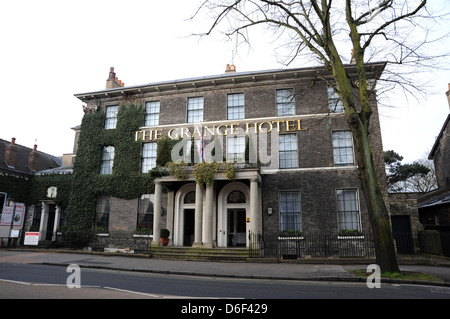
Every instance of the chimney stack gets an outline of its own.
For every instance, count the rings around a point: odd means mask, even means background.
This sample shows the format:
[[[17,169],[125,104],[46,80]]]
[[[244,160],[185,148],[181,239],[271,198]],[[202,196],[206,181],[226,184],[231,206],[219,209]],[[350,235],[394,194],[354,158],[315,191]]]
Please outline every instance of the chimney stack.
[[[15,144],[16,139],[13,137],[11,140],[11,144],[5,147],[5,162],[7,163],[8,167],[10,167],[14,168],[15,166],[17,150],[17,146]]]
[[[227,64],[226,68],[225,73],[234,73],[236,72],[236,68],[234,64]]]
[[[106,89],[118,88],[119,87],[124,87],[125,85],[123,82],[116,77],[116,73],[114,71],[114,67],[110,67],[110,69],[109,76],[106,82]]]
[[[37,145],[35,144],[33,149],[34,150],[30,152],[28,159],[28,164],[29,168],[35,171],[39,170],[38,169],[39,159],[40,154],[37,152]]]

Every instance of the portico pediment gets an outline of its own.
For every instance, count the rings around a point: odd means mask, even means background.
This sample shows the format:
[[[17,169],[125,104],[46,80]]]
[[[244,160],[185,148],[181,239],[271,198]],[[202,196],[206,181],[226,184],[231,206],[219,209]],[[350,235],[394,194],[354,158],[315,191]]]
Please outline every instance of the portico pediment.
[[[260,184],[262,180],[260,173],[259,168],[240,168],[235,171],[235,174],[233,180],[257,180]],[[169,176],[164,176],[156,178],[155,181],[164,185],[168,185],[174,182],[178,182],[181,180],[176,177],[171,175]],[[213,180],[217,181],[224,180],[229,180],[224,171],[220,171],[214,174]],[[196,182],[192,170],[188,166],[188,174],[187,178],[186,178],[181,181],[190,182]]]

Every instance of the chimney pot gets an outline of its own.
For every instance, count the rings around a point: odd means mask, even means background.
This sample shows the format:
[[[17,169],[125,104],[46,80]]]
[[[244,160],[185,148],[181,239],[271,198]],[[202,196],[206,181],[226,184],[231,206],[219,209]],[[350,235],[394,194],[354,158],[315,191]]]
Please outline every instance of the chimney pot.
[[[225,73],[232,73],[236,72],[236,68],[234,64],[227,64]]]
[[[29,168],[35,171],[37,171],[39,166],[39,159],[40,155],[39,154],[36,150],[37,150],[37,145],[35,144],[33,149],[34,150],[29,153],[28,162],[28,164]]]
[[[12,138],[11,140],[11,144],[5,147],[5,152],[4,157],[5,161],[9,167],[15,167],[16,158],[17,150],[17,146],[15,146],[15,138]]]
[[[109,79],[113,79],[115,76],[114,67],[110,67]]]
[[[124,85],[124,83],[118,79],[115,72],[114,71],[114,67],[110,67],[110,71],[109,76],[106,82],[106,89],[111,89],[121,87],[125,86]]]

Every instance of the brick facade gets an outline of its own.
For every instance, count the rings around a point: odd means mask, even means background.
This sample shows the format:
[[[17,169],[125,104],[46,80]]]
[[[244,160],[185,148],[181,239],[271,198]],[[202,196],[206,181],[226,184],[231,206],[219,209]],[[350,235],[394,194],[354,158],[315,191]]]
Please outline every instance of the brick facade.
[[[355,191],[359,213],[361,231],[370,233],[370,228],[367,211],[356,164],[341,166],[336,165],[333,154],[333,131],[350,131],[344,113],[330,113],[326,83],[318,80],[317,75],[332,79],[331,74],[320,68],[306,68],[242,73],[229,73],[216,76],[155,83],[132,87],[115,87],[102,91],[79,94],[75,95],[86,104],[85,110],[105,110],[107,106],[120,105],[125,98],[138,101],[144,105],[149,101],[160,101],[159,125],[141,128],[142,132],[150,130],[160,130],[160,134],[146,140],[145,135],[136,135],[146,142],[153,142],[156,137],[165,136],[170,129],[189,128],[191,136],[193,124],[187,122],[187,100],[192,97],[204,97],[203,126],[227,128],[230,137],[233,129],[230,125],[234,123],[244,131],[249,127],[254,128],[256,124],[265,123],[263,127],[271,127],[272,131],[268,138],[276,131],[278,125],[281,134],[296,134],[298,167],[286,169],[262,164],[258,171],[259,181],[258,213],[260,217],[259,231],[275,233],[280,231],[280,214],[279,191],[300,191],[301,223],[301,230],[306,233],[336,233],[338,229],[338,215],[337,190],[346,189]],[[111,202],[110,230],[111,234],[115,231],[132,233],[136,226],[137,199],[125,200],[114,198]],[[371,145],[383,192],[387,198],[387,193],[380,128],[376,102],[374,98],[370,132]],[[192,179],[184,182],[170,182],[170,192],[164,195],[162,205],[167,211],[167,216],[163,217],[162,225],[173,230],[183,227],[183,222],[176,224],[181,215],[177,210],[177,191],[188,183],[192,183]],[[294,89],[295,114],[290,116],[277,117],[276,92],[281,89]],[[227,119],[227,95],[233,93],[244,93],[245,118],[231,121]],[[214,183],[214,236],[225,230],[219,229],[221,214],[220,193],[230,181],[219,180]],[[374,76],[383,69],[384,64],[370,64],[367,75]],[[236,181],[248,188],[251,180],[243,178]],[[237,169],[245,176],[245,166]],[[349,67],[349,73],[353,72],[355,68]],[[258,130],[258,136],[265,133]],[[279,154],[273,154],[277,160]]]

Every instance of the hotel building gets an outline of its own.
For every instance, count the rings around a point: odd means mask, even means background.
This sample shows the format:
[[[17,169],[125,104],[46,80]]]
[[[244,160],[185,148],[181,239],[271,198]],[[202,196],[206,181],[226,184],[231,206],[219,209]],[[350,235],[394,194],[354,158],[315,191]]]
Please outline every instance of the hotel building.
[[[369,218],[358,172],[353,141],[342,104],[334,90],[332,73],[321,67],[284,69],[250,72],[236,72],[235,66],[228,66],[224,74],[126,87],[116,76],[112,67],[104,90],[75,94],[83,102],[85,114],[103,114],[103,120],[98,122],[98,131],[114,132],[124,119],[120,115],[121,110],[132,102],[142,108],[142,125],[130,133],[133,145],[140,147],[140,158],[129,157],[135,167],[139,167],[137,174],[147,174],[156,168],[158,155],[163,141],[171,140],[171,161],[186,163],[184,176],[167,173],[154,177],[153,186],[133,198],[105,192],[96,196],[95,226],[109,236],[132,234],[138,229],[149,229],[153,234],[153,244],[158,245],[160,229],[167,228],[170,232],[170,245],[181,246],[224,247],[249,245],[249,233],[290,235],[336,233],[347,230],[370,232]],[[95,174],[113,177],[120,169],[118,162],[127,152],[117,150],[116,140],[111,137],[98,145],[97,162],[90,163],[99,170]],[[371,145],[382,188],[387,198],[381,135],[375,93],[372,97],[373,113],[370,124]],[[372,63],[366,65],[368,78],[377,79],[385,67],[385,63]],[[205,165],[199,175],[206,174],[206,168],[216,168],[207,182],[199,182],[195,172],[201,168],[197,163],[221,163],[209,166]],[[356,66],[347,65],[347,74],[356,76]],[[76,143],[83,133],[82,124],[77,132]],[[74,175],[78,168],[75,157]]]

